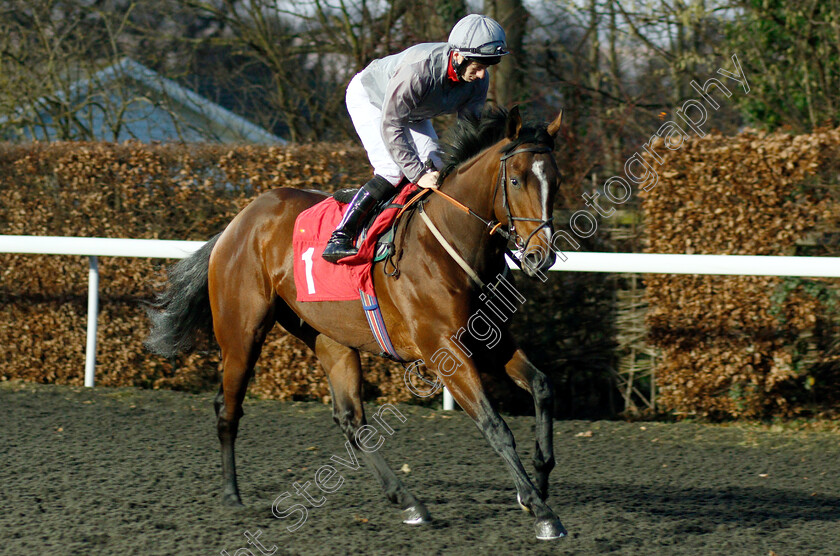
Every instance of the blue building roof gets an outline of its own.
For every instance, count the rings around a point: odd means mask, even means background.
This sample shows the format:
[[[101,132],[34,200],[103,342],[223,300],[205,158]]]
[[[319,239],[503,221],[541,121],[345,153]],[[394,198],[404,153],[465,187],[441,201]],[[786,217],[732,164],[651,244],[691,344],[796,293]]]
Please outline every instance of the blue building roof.
[[[199,142],[285,144],[285,140],[279,137],[129,58],[123,59],[85,79],[74,82],[64,91],[35,100],[32,104],[17,109],[17,116],[0,118],[0,138],[49,140],[68,139],[90,139],[110,141],[138,140],[144,142]]]

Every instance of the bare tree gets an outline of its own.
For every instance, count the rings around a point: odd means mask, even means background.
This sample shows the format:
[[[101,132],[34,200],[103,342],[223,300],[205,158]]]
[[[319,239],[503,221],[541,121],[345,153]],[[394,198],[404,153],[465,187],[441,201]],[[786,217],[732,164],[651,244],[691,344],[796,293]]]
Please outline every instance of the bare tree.
[[[484,0],[484,12],[498,21],[505,30],[507,43],[510,53],[507,60],[493,68],[493,79],[490,94],[500,105],[507,106],[526,100],[529,95],[527,76],[528,72],[528,57],[524,45],[524,41],[529,14],[520,0]]]
[[[227,74],[230,85],[237,85],[242,95],[260,99],[263,108],[252,104],[250,108],[259,123],[270,126],[282,123],[292,141],[322,140],[348,133],[350,126],[343,107],[344,89],[352,76],[374,58],[387,54],[396,41],[394,30],[409,8],[407,2],[370,6],[367,1],[357,2],[319,0],[278,3],[273,0],[224,0],[217,2],[202,0],[175,0],[188,12],[217,22],[219,31],[209,38],[190,40],[200,48],[225,51],[243,70]]]
[[[95,134],[90,122],[79,118],[79,113],[94,104],[102,102],[92,94],[74,95],[68,94],[71,85],[89,78],[105,65],[117,61],[120,55],[115,39],[124,23],[125,19],[107,19],[94,7],[71,1],[49,0],[3,0],[0,4],[0,116],[3,135],[17,135],[25,131],[33,134],[35,130],[50,127],[60,139],[91,139]],[[119,121],[106,119],[106,124],[120,126]],[[109,108],[99,105],[100,111]]]
[[[741,9],[729,27],[729,44],[738,51],[745,72],[751,76],[750,97],[741,101],[752,122],[767,127],[787,126],[800,132],[805,132],[822,125],[836,125],[840,120],[840,100],[837,95],[840,79],[840,4],[836,1],[806,0],[799,2],[786,2],[775,0],[758,3],[739,0],[736,5]]]
[[[132,0],[121,2],[66,0],[0,0],[0,137],[8,139],[35,138],[42,140],[90,140],[102,138],[114,141],[133,136],[136,123],[147,129],[156,125],[147,121],[149,113],[165,114],[172,129],[183,139],[201,137],[212,139],[213,130],[205,129],[182,119],[173,109],[166,89],[172,88],[165,81],[154,76],[154,83],[147,77],[149,72],[124,58],[129,53],[136,53],[143,38],[132,33],[132,21],[138,5]],[[135,86],[138,79],[144,79],[147,84],[158,85],[157,91]]]

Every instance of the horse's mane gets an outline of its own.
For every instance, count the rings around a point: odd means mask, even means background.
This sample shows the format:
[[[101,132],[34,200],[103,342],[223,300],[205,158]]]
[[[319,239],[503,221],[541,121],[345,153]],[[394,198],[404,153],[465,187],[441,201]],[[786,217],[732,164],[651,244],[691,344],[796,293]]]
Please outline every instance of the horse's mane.
[[[460,165],[505,138],[508,110],[499,106],[488,104],[485,108],[480,119],[473,117],[459,118],[455,125],[445,133],[439,145],[439,149],[443,165],[439,183]],[[518,138],[503,149],[505,153],[524,143],[532,143],[545,144],[553,148],[554,144],[553,139],[546,129],[545,125],[528,124],[523,126]]]

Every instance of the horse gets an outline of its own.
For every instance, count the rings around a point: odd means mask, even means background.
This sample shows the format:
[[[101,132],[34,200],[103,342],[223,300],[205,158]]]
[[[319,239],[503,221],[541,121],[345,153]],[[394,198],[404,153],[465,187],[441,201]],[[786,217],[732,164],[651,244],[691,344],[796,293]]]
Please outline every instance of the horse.
[[[428,190],[418,208],[398,220],[398,273],[379,272],[382,261],[372,267],[378,302],[396,354],[405,361],[422,360],[474,422],[511,473],[520,507],[533,515],[537,539],[554,539],[566,536],[566,529],[547,503],[549,475],[555,464],[552,427],[553,389],[549,378],[529,361],[499,317],[494,317],[500,332],[491,345],[465,332],[477,328],[472,318],[493,290],[485,285],[505,269],[510,239],[521,249],[524,275],[533,278],[554,263],[552,208],[560,177],[552,150],[563,112],[547,125],[524,125],[518,108],[489,110],[479,121],[458,120],[450,141],[441,143],[444,165],[437,190]],[[259,195],[233,218],[226,228],[189,257],[170,267],[165,290],[158,294],[149,313],[152,324],[146,347],[167,357],[191,349],[200,330],[212,331],[221,351],[222,381],[214,401],[222,463],[222,504],[242,506],[236,473],[234,448],[246,390],[267,333],[277,323],[312,349],[328,377],[335,421],[358,453],[357,432],[367,424],[363,403],[360,351],[381,352],[358,301],[296,302],[291,239],[297,215],[326,198],[326,193],[281,187]],[[534,397],[536,420],[535,481],[530,479],[516,451],[514,436],[485,393],[479,372],[504,373]],[[361,450],[364,459],[390,501],[401,508],[404,523],[423,524],[432,519],[425,505],[406,488],[378,451]],[[428,362],[448,360],[446,364],[435,367]]]

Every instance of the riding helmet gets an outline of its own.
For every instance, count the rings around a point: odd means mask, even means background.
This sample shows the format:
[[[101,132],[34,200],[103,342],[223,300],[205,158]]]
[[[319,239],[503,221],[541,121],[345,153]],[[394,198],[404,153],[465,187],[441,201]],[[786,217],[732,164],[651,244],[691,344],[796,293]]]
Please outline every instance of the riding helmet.
[[[509,53],[507,49],[505,32],[499,23],[489,17],[478,14],[470,14],[458,21],[452,29],[447,41],[454,50],[459,52],[468,60],[474,60],[485,65],[493,65],[499,63],[501,57]]]

